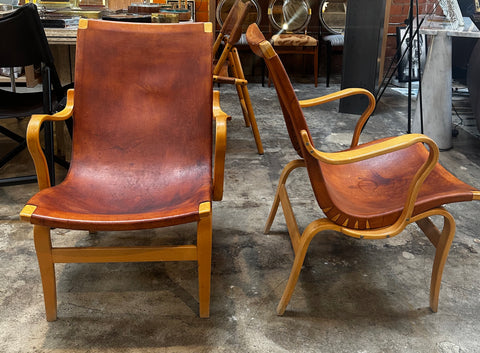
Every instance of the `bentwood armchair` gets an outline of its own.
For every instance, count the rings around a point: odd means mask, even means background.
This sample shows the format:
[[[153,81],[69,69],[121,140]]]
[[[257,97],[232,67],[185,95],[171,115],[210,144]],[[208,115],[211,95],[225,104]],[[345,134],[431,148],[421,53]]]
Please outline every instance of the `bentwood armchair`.
[[[333,230],[358,239],[381,239],[395,236],[402,232],[408,224],[416,222],[436,249],[430,288],[430,308],[437,312],[442,273],[455,232],[455,222],[452,216],[442,205],[449,203],[476,200],[480,199],[480,192],[456,178],[438,163],[439,149],[429,137],[419,134],[414,134],[382,139],[359,145],[360,133],[375,105],[375,99],[371,93],[362,89],[347,89],[321,97],[302,101],[298,101],[281,61],[269,42],[265,40],[255,23],[247,29],[247,39],[253,51],[265,60],[275,85],[291,141],[300,158],[287,164],[281,174],[272,208],[265,229],[268,234],[280,203],[283,209],[295,256],[294,262],[289,279],[277,309],[279,315],[283,314],[292,296],[309,244],[315,235],[325,230]],[[315,149],[302,109],[356,94],[366,95],[370,103],[356,124],[350,149],[335,153],[326,153]],[[306,167],[316,200],[325,217],[314,220],[300,234],[286,189],[286,181],[290,173],[298,167]],[[444,218],[444,228],[440,232],[429,218],[436,215]]]
[[[213,56],[217,55],[223,41],[224,45],[223,50],[214,65],[213,73],[214,77],[214,82],[231,84],[235,85],[242,110],[246,126],[250,126],[252,131],[259,155],[264,153],[264,151],[256,120],[247,86],[248,82],[245,78],[238,51],[235,45],[239,40],[242,34],[242,27],[252,5],[250,1],[244,2],[241,0],[236,0],[229,12],[215,41],[213,48]],[[229,75],[226,69],[228,63]]]
[[[213,36],[211,23],[171,24],[144,24],[90,20],[81,19],[79,25],[76,57],[75,90],[68,90],[66,108],[55,115],[34,115],[28,127],[28,147],[34,159],[39,181],[40,191],[30,199],[21,213],[21,219],[34,224],[34,239],[43,286],[47,321],[55,320],[57,316],[54,263],[89,262],[121,262],[194,261],[198,262],[199,310],[201,317],[209,317],[212,226],[211,201],[222,197],[226,115],[218,106],[213,109],[217,125],[215,169],[212,176],[212,44]],[[50,229],[57,228],[97,231],[138,230],[170,226],[197,222],[197,244],[148,247],[78,247],[64,248],[52,247]],[[74,128],[71,167],[64,181],[55,187],[51,187],[43,154],[39,146],[39,128],[43,121],[66,119],[74,114]]]

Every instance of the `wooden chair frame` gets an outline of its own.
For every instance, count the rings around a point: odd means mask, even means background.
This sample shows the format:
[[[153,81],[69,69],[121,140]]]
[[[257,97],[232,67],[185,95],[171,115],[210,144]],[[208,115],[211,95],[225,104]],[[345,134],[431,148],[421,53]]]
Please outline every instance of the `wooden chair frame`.
[[[212,224],[211,206],[208,201],[199,205],[200,219],[197,224],[197,245],[166,246],[150,247],[72,247],[63,248],[52,247],[50,227],[34,225],[34,240],[39,264],[43,287],[47,321],[55,321],[57,317],[57,306],[56,285],[54,263],[95,263],[118,262],[147,262],[170,261],[198,261],[199,299],[200,317],[208,317],[210,301],[210,276]],[[63,110],[53,115],[33,115],[28,125],[27,136],[28,147],[34,161],[37,173],[40,191],[50,187],[50,179],[45,156],[40,143],[40,127],[46,121],[64,121],[73,115],[74,99],[74,90],[70,89],[67,93],[67,104]],[[226,143],[226,120],[231,118],[222,111],[219,105],[219,93],[215,90],[214,99],[213,115],[216,122],[216,134],[214,168],[214,186],[213,197],[215,201],[222,199],[223,193],[225,151]],[[20,217],[22,221],[29,222],[36,206],[27,204],[21,212]]]

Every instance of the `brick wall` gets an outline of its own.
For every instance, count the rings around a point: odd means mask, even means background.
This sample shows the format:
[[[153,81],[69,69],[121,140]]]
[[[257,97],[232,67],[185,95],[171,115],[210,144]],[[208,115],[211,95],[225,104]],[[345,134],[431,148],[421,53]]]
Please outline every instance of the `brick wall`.
[[[208,22],[209,20],[208,16],[209,0],[196,0],[195,3],[196,17],[196,21],[201,22]]]
[[[385,68],[389,66],[395,55],[397,47],[396,28],[400,26],[405,26],[405,20],[408,20],[410,5],[410,0],[391,0],[390,16],[389,23],[385,64]],[[435,0],[418,0],[418,14],[428,14],[435,10],[435,14],[442,14],[441,8],[435,5],[439,2]],[[416,5],[416,1],[414,1],[413,16],[415,17],[417,12]]]

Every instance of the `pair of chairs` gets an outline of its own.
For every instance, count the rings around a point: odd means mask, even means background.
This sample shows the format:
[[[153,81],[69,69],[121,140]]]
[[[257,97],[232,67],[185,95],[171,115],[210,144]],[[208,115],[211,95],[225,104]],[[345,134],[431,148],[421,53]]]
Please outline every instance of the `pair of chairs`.
[[[43,285],[47,320],[56,320],[55,263],[81,262],[198,261],[199,312],[201,317],[209,316],[212,227],[211,202],[222,195],[226,116],[216,104],[213,110],[217,124],[216,151],[212,175],[212,25],[205,23],[162,25],[81,20],[78,33],[75,90],[69,90],[66,109],[54,115],[34,115],[29,125],[27,136],[29,148],[34,159],[41,191],[31,198],[21,213],[21,219],[34,224],[34,239]],[[300,158],[287,164],[282,173],[266,228],[268,233],[279,205],[283,207],[295,255],[294,264],[277,312],[283,314],[293,292],[310,242],[315,235],[324,230],[334,230],[360,239],[378,239],[397,235],[409,224],[415,222],[436,248],[430,292],[430,307],[436,312],[442,273],[455,230],[455,220],[442,204],[480,199],[479,191],[455,178],[438,163],[439,150],[433,141],[424,135],[415,134],[383,139],[359,145],[359,135],[375,104],[374,96],[362,89],[349,89],[314,99],[299,101],[277,54],[254,23],[247,31],[247,39],[254,53],[264,58],[274,81],[291,141]],[[52,247],[50,229],[55,228],[77,229],[93,231],[114,231],[165,227],[192,222],[197,222],[197,244],[165,247],[65,248]],[[301,109],[356,94],[366,95],[371,103],[356,124],[350,149],[334,153],[324,153],[315,148]],[[50,187],[46,165],[39,141],[40,125],[45,121],[66,119],[75,113],[71,168],[65,180],[57,186]],[[300,236],[286,188],[286,182],[290,173],[298,167],[306,167],[318,203],[326,217],[312,221]],[[440,232],[428,217],[436,215],[444,218],[444,227]],[[155,45],[145,46],[147,40]]]
[[[2,36],[0,43],[0,67],[6,67],[10,68],[37,65],[41,67],[42,85],[42,91],[33,93],[20,93],[15,91],[15,83],[12,79],[12,91],[0,89],[0,120],[27,117],[39,113],[51,114],[56,108],[57,104],[64,98],[66,90],[62,87],[54,65],[54,60],[51,52],[35,5],[30,3],[11,13],[0,18],[0,32]],[[0,168],[9,162],[27,147],[25,136],[20,135],[4,126],[0,126],[0,133],[15,142],[15,146],[1,156],[0,163]],[[52,123],[44,123],[44,135],[46,155],[50,173],[50,180],[54,183],[55,171],[54,173],[53,132]],[[37,181],[36,175],[29,176],[19,176],[1,179],[0,186],[28,183]]]

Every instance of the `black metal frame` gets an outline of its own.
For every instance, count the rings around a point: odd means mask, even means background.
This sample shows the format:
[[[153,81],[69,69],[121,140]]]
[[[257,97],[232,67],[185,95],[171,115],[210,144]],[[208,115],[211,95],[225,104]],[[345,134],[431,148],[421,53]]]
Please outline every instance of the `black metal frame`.
[[[408,26],[407,30],[402,38],[400,43],[403,43],[408,35],[409,39],[406,50],[402,52],[402,45],[398,45],[396,57],[398,57],[397,63],[392,71],[393,60],[391,63],[386,73],[391,72],[389,77],[388,74],[384,77],[377,93],[376,100],[378,104],[383,94],[390,83],[392,78],[398,67],[398,63],[408,54],[408,62],[409,68],[408,81],[408,103],[407,107],[408,113],[408,120],[407,133],[411,133],[412,121],[412,72],[413,52],[412,48],[413,38],[419,35],[419,30],[425,19],[425,17],[419,20],[418,4],[418,0],[415,0],[416,15],[415,32],[413,29],[413,19],[414,21],[413,13],[414,1],[410,0],[410,5],[408,19],[405,21]],[[421,133],[423,133],[423,110],[422,93],[421,74],[422,70],[420,57],[418,58],[419,66],[419,75],[418,79],[419,83],[418,97],[419,101],[420,125]],[[416,53],[420,56],[420,41],[416,41],[418,46]],[[434,13],[438,5],[437,2],[431,12]],[[388,75],[387,82],[385,80]]]

